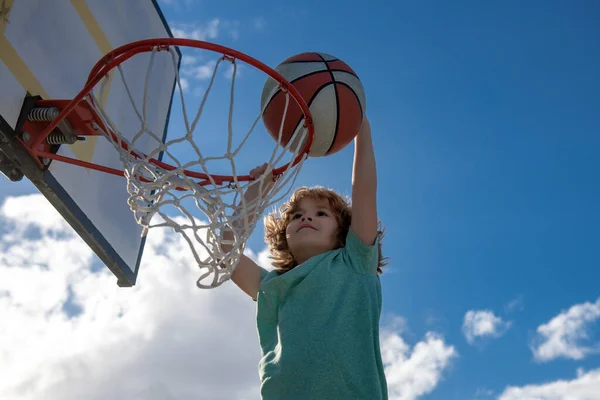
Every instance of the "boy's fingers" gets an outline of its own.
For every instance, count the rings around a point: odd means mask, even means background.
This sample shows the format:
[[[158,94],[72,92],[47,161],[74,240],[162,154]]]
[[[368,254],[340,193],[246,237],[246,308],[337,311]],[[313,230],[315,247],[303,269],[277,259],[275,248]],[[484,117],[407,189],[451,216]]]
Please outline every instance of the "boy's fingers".
[[[269,164],[265,163],[261,165],[257,167],[256,167],[249,172],[249,175],[254,179],[255,179],[266,171],[268,165]]]

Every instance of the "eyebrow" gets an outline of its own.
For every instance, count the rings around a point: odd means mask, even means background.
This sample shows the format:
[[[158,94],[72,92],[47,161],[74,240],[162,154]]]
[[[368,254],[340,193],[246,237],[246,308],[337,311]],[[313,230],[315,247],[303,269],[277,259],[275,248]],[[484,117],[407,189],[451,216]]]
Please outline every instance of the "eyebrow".
[[[327,206],[317,206],[319,207],[315,207],[319,210],[324,210],[331,211],[331,209]],[[298,208],[293,211],[294,213],[300,211],[304,211],[306,210],[302,208]]]

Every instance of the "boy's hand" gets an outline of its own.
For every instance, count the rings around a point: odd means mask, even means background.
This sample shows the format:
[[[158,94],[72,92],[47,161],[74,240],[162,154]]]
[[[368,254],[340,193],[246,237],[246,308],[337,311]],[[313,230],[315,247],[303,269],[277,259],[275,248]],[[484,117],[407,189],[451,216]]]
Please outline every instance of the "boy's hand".
[[[249,185],[244,195],[245,202],[253,202],[260,194],[264,195],[270,191],[274,184],[274,182],[272,170],[267,163],[265,163],[252,169],[249,173],[253,180]],[[262,183],[262,189],[261,186],[261,181]]]
[[[268,165],[269,164],[265,163],[261,165],[256,167],[249,172],[249,175],[254,179],[256,179],[260,177],[267,169]],[[272,171],[270,171],[270,174],[272,178]]]
[[[238,204],[232,215],[231,224],[239,229],[245,229],[245,222],[251,224],[255,217],[255,212],[260,203],[259,197],[265,197],[274,184],[273,174],[267,163],[265,163],[252,169],[249,173],[252,179],[245,192],[242,199]],[[223,240],[228,241],[233,241],[233,234],[231,230],[224,230]],[[223,248],[226,252],[231,250],[231,244],[223,244]]]
[[[238,205],[238,209],[236,213],[242,212],[246,216],[237,221],[236,225],[241,224],[246,217],[249,223],[254,219],[256,210],[259,207],[260,201],[259,197],[264,198],[272,188],[275,182],[274,182],[272,170],[267,163],[261,165],[256,167],[249,172],[249,174],[253,180],[248,186],[243,196],[243,198]]]

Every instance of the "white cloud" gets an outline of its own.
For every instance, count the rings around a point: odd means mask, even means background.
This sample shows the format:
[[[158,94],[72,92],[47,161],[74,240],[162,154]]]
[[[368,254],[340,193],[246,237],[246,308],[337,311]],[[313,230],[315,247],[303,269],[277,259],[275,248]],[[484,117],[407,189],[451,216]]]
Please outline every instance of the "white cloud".
[[[184,93],[188,91],[188,89],[193,88],[192,92],[194,96],[199,97],[203,96],[205,92],[205,87],[200,83],[210,80],[215,71],[217,61],[213,59],[200,64],[195,63],[196,59],[193,64],[190,57],[187,62],[183,64],[181,68],[180,79]],[[219,68],[220,72],[217,76],[223,75],[221,77],[231,80],[233,76],[233,65],[227,61],[221,61]],[[236,80],[240,78],[245,67],[238,62],[236,73]]]
[[[182,57],[182,66],[185,67],[193,65],[197,63],[198,59],[197,57],[189,55],[184,54]]]
[[[254,29],[258,31],[262,31],[265,29],[266,25],[266,20],[262,17],[256,17],[253,21],[253,25]]]
[[[41,195],[8,198],[0,210],[0,244],[1,248],[0,267],[0,337],[0,396],[3,400],[48,398],[65,400],[86,398],[103,399],[162,399],[177,398],[220,399],[258,399],[257,364],[260,356],[255,327],[255,304],[229,282],[216,290],[199,290],[195,284],[198,274],[186,243],[168,230],[152,230],[149,235],[137,287],[119,289],[112,274],[106,269],[93,273],[90,267],[94,257],[91,251],[62,220]],[[81,312],[75,315],[65,314],[70,289],[71,300]],[[33,233],[36,239],[26,239]]]
[[[178,235],[167,229],[154,229],[149,232],[137,286],[130,288],[119,288],[108,269],[92,270],[95,256],[41,195],[8,198],[0,208],[0,334],[0,398],[4,400],[52,399],[65,400],[88,398],[103,399],[161,400],[166,399],[257,400],[259,396],[257,367],[260,355],[255,323],[255,303],[230,282],[214,290],[199,290],[195,284],[199,274],[186,243]],[[392,400],[410,400],[434,390],[456,353],[440,336],[430,332],[412,348],[400,337],[406,322],[400,317],[382,331],[382,351]],[[265,268],[271,268],[267,249],[257,253],[246,251]]]
[[[532,346],[534,357],[537,361],[548,361],[561,357],[578,360],[590,354],[600,352],[600,347],[598,344],[586,345],[585,342],[590,339],[588,331],[592,324],[600,318],[600,298],[594,303],[588,302],[574,305],[568,310],[562,312],[553,318],[547,323],[539,326],[537,329],[537,335]]]
[[[522,311],[524,310],[523,297],[520,295],[514,298],[505,305],[505,311],[507,312]]]
[[[176,6],[177,9],[181,8],[179,6],[183,5],[189,8],[197,0],[160,0],[161,5],[172,6]]]
[[[268,270],[272,270],[275,268],[272,264],[272,260],[270,259],[271,255],[268,249],[266,248],[260,252],[259,253],[257,259],[257,263],[264,268]]]
[[[199,80],[205,80],[209,79],[213,75],[216,64],[216,60],[211,60],[201,65],[197,65],[184,70],[184,74],[188,74]]]
[[[223,32],[233,40],[239,39],[240,33],[240,22],[236,20],[224,20],[217,18],[213,18],[213,19],[203,24],[193,24],[172,22],[171,29],[174,37],[185,38],[204,41],[213,41],[219,37],[220,37]]]
[[[580,370],[576,379],[568,380],[559,380],[552,382],[541,384],[533,384],[520,387],[507,387],[503,393],[499,396],[498,400],[593,400],[597,399],[600,392],[600,369],[595,369],[586,373]]]
[[[16,240],[20,240],[27,229],[33,227],[40,230],[40,235],[51,235],[64,230],[68,225],[64,220],[54,209],[48,202],[40,202],[40,195],[25,195],[17,197],[8,197],[0,208],[0,215],[4,216],[6,224],[10,224],[10,228],[6,233],[3,239],[12,242]]]
[[[227,31],[231,39],[235,41],[239,39],[240,33],[240,22],[238,21],[233,20],[231,21],[224,21],[223,24],[223,29]]]
[[[495,393],[491,390],[486,388],[478,388],[475,393],[475,395],[474,399],[479,400],[487,399],[491,398],[494,394]]]
[[[511,323],[503,321],[500,317],[495,316],[493,312],[489,310],[483,310],[479,311],[471,310],[465,314],[462,329],[464,335],[468,343],[473,344],[477,338],[490,337],[498,338],[504,334],[510,327]]]
[[[183,67],[181,74],[196,80],[203,81],[210,79],[214,73],[217,62],[216,60],[210,60],[200,65],[190,65]],[[230,79],[233,77],[234,67],[230,62],[223,60],[219,65],[219,70],[222,71],[223,77]],[[244,68],[244,65],[237,61],[236,75],[236,79],[240,77]]]
[[[228,79],[232,79],[233,77],[234,69],[234,65],[230,63],[228,63],[224,72],[224,77]],[[236,81],[242,74],[242,72],[244,68],[244,65],[238,62],[236,64],[235,75]]]
[[[382,356],[385,368],[390,400],[413,400],[432,392],[442,378],[443,373],[457,355],[455,348],[446,344],[442,337],[432,332],[428,332],[425,337],[412,348],[401,338],[396,330],[383,328],[381,335]],[[400,324],[404,330],[404,323]]]
[[[195,85],[195,87],[193,91],[193,95],[197,97],[201,97],[204,96],[205,92],[206,89],[203,86],[199,85]]]
[[[212,77],[217,61],[213,59],[214,60],[209,60],[201,64],[186,64],[182,65],[181,70],[181,75],[191,79],[202,80],[206,80]]]
[[[386,331],[390,332],[390,333],[394,332],[395,334],[402,335],[406,333],[410,333],[408,323],[406,318],[393,314],[386,316],[384,323]]]
[[[187,79],[182,77],[180,80],[181,89],[185,94],[189,88],[189,83]]]
[[[221,20],[217,18],[215,18],[202,25],[173,23],[171,29],[174,37],[191,39],[205,41],[214,39],[218,37]]]
[[[223,55],[207,50],[185,47],[181,49],[183,54],[180,71],[184,92],[188,92],[191,87],[191,93],[197,97],[204,94],[204,89],[198,82],[209,80],[213,75],[218,59]],[[186,38],[205,41],[213,41],[223,33],[236,41],[240,35],[240,22],[233,20],[223,20],[215,18],[204,24],[194,24],[172,23],[172,32],[175,37]],[[223,69],[216,76],[231,79],[233,74],[233,67],[229,61],[222,61],[218,66]],[[236,77],[239,77],[244,67],[243,63],[237,62],[237,68]]]

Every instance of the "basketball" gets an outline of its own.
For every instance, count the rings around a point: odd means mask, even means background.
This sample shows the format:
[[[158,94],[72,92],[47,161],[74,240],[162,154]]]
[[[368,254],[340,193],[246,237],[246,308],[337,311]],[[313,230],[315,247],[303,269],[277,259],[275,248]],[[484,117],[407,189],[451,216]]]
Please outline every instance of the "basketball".
[[[309,107],[315,129],[313,142],[309,152],[309,157],[319,157],[331,155],[341,150],[355,138],[361,126],[366,110],[366,99],[362,84],[356,73],[348,65],[338,58],[324,53],[309,52],[299,54],[289,58],[274,69],[288,80],[300,93]],[[279,83],[269,77],[263,89],[261,101],[263,122],[270,135],[278,141],[286,104],[286,95],[279,87]],[[303,123],[303,115],[301,109],[290,96],[279,145],[286,146],[291,139],[290,150],[294,151],[298,145],[304,145],[304,141],[300,142]]]

